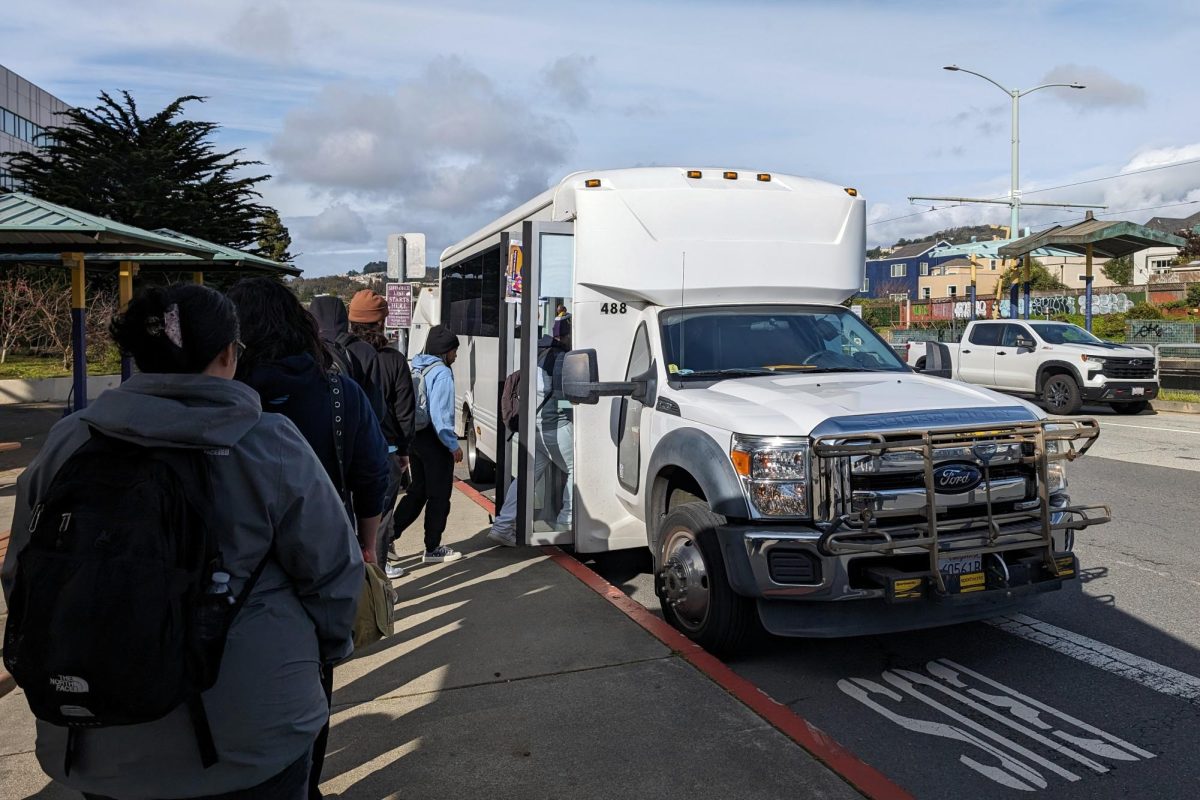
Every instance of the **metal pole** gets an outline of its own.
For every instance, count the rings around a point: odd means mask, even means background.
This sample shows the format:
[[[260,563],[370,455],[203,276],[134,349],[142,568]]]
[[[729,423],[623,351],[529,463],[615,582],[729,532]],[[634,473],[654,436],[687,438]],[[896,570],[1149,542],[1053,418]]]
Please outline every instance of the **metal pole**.
[[[1019,104],[1020,94],[1019,90],[1010,90],[1012,100],[1011,163],[1010,214],[1010,239],[1019,239],[1019,205],[1018,194],[1019,172]]]
[[[976,312],[977,290],[977,274],[976,255],[972,253],[970,257],[971,271],[971,280],[969,289],[970,299],[970,318],[973,322],[977,317]]]
[[[1087,244],[1085,254],[1085,324],[1086,328],[1090,333],[1092,330],[1092,295],[1093,273],[1093,244]]]
[[[71,341],[73,360],[73,398],[72,411],[79,411],[87,407],[86,308],[85,262],[83,253],[63,253],[62,259],[64,266],[68,267],[71,273],[72,285],[72,330]]]
[[[1031,282],[1032,258],[1030,254],[1024,255],[1024,280],[1023,285],[1024,303],[1023,318],[1028,321],[1031,309]]]

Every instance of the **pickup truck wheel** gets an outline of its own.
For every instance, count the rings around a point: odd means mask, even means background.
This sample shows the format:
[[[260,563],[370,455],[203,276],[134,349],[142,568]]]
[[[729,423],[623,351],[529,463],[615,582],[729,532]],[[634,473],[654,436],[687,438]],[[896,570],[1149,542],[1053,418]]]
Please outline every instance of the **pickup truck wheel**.
[[[465,420],[466,441],[467,445],[466,452],[466,459],[470,477],[472,482],[481,484],[493,482],[495,475],[495,465],[479,452],[478,447],[477,435],[473,418],[468,415]]]
[[[1042,397],[1048,411],[1054,414],[1063,415],[1069,415],[1077,413],[1082,405],[1082,401],[1080,389],[1074,378],[1068,375],[1059,374],[1051,376],[1043,386]]]
[[[714,654],[722,655],[736,652],[749,634],[758,631],[760,624],[754,601],[735,593],[729,583],[715,530],[725,523],[724,517],[713,513],[705,502],[692,502],[677,506],[663,520],[659,540],[662,546],[656,582],[661,606],[665,619],[690,638]]]
[[[1119,403],[1115,403],[1111,405],[1114,412],[1123,415],[1133,415],[1138,414],[1150,407],[1148,401],[1134,401],[1136,402]]]

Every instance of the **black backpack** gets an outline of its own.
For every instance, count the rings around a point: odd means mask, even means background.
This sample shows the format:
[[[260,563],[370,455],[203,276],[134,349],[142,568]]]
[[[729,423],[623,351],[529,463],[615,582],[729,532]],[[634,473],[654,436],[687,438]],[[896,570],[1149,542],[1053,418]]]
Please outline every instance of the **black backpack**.
[[[331,359],[330,369],[353,380],[362,389],[378,420],[382,419],[384,411],[384,400],[382,388],[376,385],[370,376],[370,364],[365,362],[361,357],[351,350],[350,346],[359,340],[351,334],[347,332],[338,335],[335,340],[322,340],[325,348]]]
[[[192,718],[204,767],[216,762],[217,756],[200,695],[215,684],[228,630],[271,554],[270,549],[237,596],[209,594],[214,574],[224,571],[211,518],[215,510],[204,451],[145,447],[108,437],[93,429],[89,441],[66,460],[33,510],[28,544],[19,553],[4,639],[4,663],[26,695],[31,710],[39,720],[69,728],[66,764],[68,772],[79,729],[152,722],[186,703]]]

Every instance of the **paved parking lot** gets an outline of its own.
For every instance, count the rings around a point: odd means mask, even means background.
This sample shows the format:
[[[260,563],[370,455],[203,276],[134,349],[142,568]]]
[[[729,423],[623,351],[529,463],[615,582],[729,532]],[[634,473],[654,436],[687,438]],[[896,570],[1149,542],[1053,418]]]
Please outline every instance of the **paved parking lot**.
[[[1060,797],[1191,797],[1200,777],[1194,746],[1200,735],[1200,543],[1196,542],[1200,521],[1195,502],[1200,468],[1200,417],[1165,413],[1121,418],[1102,409],[1088,409],[1102,420],[1102,437],[1089,455],[1068,467],[1073,500],[1111,504],[1114,522],[1080,533],[1076,542],[1084,580],[1017,613],[992,621],[914,633],[836,640],[766,640],[730,665],[918,797],[998,798],[1040,792]],[[646,555],[613,553],[594,562],[595,568],[657,614]]]

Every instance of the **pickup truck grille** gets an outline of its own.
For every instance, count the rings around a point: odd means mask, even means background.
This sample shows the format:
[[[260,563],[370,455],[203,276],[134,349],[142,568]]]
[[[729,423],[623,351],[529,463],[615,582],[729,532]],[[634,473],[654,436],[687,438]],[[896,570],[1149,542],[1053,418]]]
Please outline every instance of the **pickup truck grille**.
[[[1113,379],[1130,380],[1146,380],[1153,379],[1155,374],[1155,361],[1153,357],[1140,358],[1142,359],[1112,358],[1107,358],[1100,374]]]

